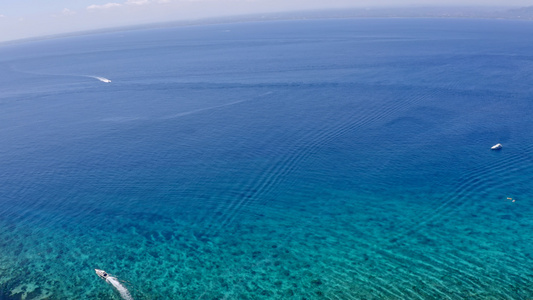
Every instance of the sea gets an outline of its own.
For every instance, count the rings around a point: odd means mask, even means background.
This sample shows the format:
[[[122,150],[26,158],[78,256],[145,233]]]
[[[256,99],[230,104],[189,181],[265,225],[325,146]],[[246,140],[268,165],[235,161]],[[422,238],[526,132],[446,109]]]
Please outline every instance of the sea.
[[[327,19],[232,23],[113,31],[0,45],[0,299],[126,299],[124,292],[134,299],[533,299],[533,22],[507,20],[378,18],[374,19]],[[95,269],[101,269],[117,280],[113,284],[96,276]],[[490,150],[497,143],[504,145],[501,150]]]

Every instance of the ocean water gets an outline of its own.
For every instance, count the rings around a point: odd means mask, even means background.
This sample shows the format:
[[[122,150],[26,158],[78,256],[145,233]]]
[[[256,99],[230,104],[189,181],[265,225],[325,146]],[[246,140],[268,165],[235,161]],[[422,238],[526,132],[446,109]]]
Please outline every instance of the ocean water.
[[[116,277],[135,299],[533,299],[533,23],[501,20],[368,19],[287,21],[210,25],[104,33],[0,46],[0,299],[121,299],[121,294],[94,273],[94,268],[102,269]],[[504,144],[501,151],[489,150],[496,142]]]

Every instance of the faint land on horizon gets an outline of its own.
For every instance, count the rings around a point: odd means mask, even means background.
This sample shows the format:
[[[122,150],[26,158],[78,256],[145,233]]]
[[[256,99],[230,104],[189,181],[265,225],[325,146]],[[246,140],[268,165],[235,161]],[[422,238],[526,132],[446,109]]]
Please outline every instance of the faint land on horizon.
[[[184,26],[214,24],[284,20],[325,19],[348,18],[466,18],[489,19],[533,20],[533,6],[521,7],[520,8],[504,6],[493,7],[469,6],[451,6],[447,7],[431,6],[421,7],[393,7],[385,8],[381,7],[353,9],[353,8],[342,10],[338,9],[332,10],[308,10],[272,13],[240,15],[211,18],[204,18],[192,20],[181,20],[152,23],[145,23],[134,25],[119,26],[88,30],[84,30],[32,37],[6,41],[0,41],[0,46],[8,44],[36,40],[80,35],[116,31]]]

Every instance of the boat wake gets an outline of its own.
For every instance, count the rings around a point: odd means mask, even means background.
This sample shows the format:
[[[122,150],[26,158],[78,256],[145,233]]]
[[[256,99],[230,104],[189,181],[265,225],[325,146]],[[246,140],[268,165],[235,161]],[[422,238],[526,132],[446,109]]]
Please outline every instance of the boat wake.
[[[101,278],[105,280],[106,282],[110,284],[120,293],[121,297],[125,300],[133,300],[132,296],[131,295],[127,289],[119,282],[117,278],[114,277],[109,275],[108,273],[104,271],[99,269],[95,269],[96,274]]]
[[[99,76],[87,75],[66,74],[48,73],[37,72],[26,70],[21,70],[16,67],[12,65],[9,65],[9,69],[15,72],[27,74],[39,75],[44,76],[63,76],[72,77],[70,76],[77,77],[81,77],[97,79],[98,80],[105,83],[111,83],[111,80],[107,78]]]
[[[116,290],[120,293],[121,297],[126,300],[133,300],[133,299],[128,290],[119,282],[117,278],[109,276],[108,276],[106,280],[109,283],[114,286]]]
[[[102,82],[109,83],[111,82],[111,80],[104,77],[96,76],[86,76],[88,77],[96,79]]]

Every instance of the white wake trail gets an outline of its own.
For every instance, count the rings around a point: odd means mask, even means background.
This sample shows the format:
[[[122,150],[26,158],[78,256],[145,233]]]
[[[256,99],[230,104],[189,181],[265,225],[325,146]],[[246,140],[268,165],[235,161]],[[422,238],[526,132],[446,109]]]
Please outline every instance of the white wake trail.
[[[111,81],[111,80],[104,77],[96,76],[88,76],[86,77],[94,78],[98,80],[106,83],[110,83]]]
[[[128,300],[133,300],[133,299],[129,292],[115,277],[109,276],[106,279],[107,283],[108,282],[115,287],[120,294],[123,299]]]
[[[26,74],[40,75],[43,76],[66,76],[71,77],[69,76],[78,77],[93,78],[105,83],[111,83],[111,80],[107,78],[99,76],[89,75],[85,75],[67,74],[47,73],[38,72],[25,70],[21,70],[10,64],[11,65],[8,65],[9,69],[15,72]]]

